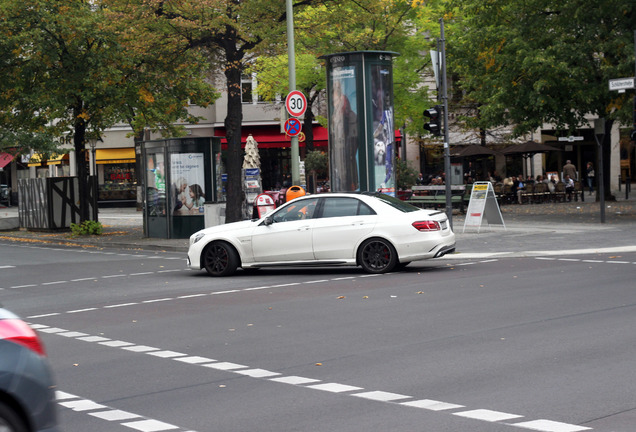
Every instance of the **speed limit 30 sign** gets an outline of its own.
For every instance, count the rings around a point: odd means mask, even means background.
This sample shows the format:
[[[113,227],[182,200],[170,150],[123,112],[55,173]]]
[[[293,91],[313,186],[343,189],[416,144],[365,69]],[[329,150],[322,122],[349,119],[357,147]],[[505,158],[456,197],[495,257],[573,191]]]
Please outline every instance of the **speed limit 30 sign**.
[[[296,117],[301,117],[305,113],[307,105],[307,101],[305,96],[301,91],[295,90],[289,93],[286,98],[285,103],[287,111],[291,116]]]

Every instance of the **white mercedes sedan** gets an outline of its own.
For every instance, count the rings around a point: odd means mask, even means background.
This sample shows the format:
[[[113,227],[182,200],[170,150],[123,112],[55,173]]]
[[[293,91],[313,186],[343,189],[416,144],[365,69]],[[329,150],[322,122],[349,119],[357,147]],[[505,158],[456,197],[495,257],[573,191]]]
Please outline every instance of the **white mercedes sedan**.
[[[286,203],[260,219],[232,223],[206,228],[191,235],[188,256],[188,266],[193,269],[205,269],[212,276],[225,276],[233,274],[237,268],[252,269],[273,266],[343,265],[360,266],[368,273],[385,273],[405,266],[412,261],[440,257],[455,250],[455,236],[450,227],[445,212],[420,209],[391,196],[377,193],[330,193],[300,197]]]

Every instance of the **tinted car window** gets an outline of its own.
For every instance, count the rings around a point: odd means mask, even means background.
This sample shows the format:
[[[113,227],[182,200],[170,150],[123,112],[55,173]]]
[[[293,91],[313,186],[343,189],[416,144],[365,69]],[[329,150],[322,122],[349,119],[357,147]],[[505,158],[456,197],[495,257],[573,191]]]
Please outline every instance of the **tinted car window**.
[[[309,219],[313,218],[315,209],[318,202],[318,197],[313,199],[301,200],[301,201],[293,203],[278,211],[272,216],[274,222],[282,222],[305,219]]]
[[[322,214],[322,218],[331,217],[338,217],[362,215],[371,215],[376,213],[367,205],[356,198],[337,197],[339,198],[325,198]]]
[[[401,211],[406,213],[408,212],[419,211],[420,209],[395,197],[390,196],[385,194],[377,193],[371,193],[367,195],[372,195],[381,201]]]

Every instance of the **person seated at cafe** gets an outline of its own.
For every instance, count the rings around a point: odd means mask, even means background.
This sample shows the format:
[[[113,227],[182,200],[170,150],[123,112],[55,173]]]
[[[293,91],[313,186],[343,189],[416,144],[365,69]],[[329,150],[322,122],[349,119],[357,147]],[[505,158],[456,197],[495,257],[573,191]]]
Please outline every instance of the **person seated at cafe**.
[[[565,191],[568,203],[572,201],[572,195],[574,191],[574,187],[575,188],[573,179],[568,175],[565,175],[564,181],[565,185]]]
[[[518,177],[513,177],[513,189],[517,196],[517,200],[518,204],[522,204],[521,196],[525,189],[525,184],[523,180],[523,175],[519,175]]]

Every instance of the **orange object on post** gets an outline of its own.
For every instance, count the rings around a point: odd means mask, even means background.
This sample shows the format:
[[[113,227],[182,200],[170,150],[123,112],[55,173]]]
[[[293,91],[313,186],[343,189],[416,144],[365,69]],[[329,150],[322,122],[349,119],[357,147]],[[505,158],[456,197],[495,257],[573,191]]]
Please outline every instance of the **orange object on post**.
[[[286,202],[290,201],[294,199],[305,195],[306,193],[304,189],[302,187],[298,186],[292,186],[287,189],[286,194]]]

